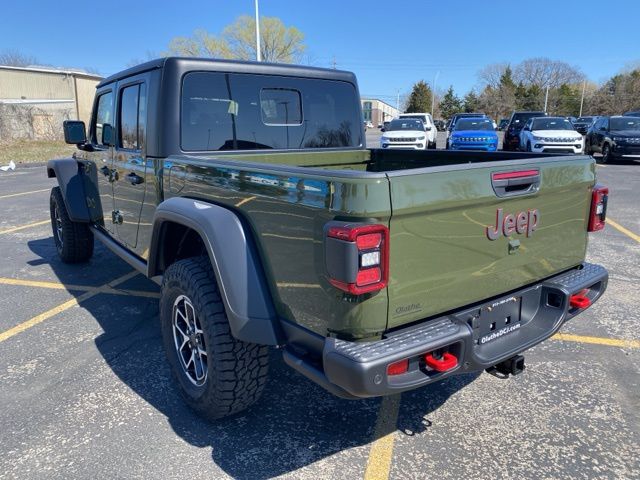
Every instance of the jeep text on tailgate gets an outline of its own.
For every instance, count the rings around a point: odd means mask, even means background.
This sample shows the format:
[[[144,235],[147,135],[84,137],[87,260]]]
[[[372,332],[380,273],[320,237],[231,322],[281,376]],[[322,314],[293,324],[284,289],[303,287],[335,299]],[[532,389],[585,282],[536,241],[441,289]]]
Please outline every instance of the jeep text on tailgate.
[[[352,73],[306,67],[194,59],[167,58],[136,66],[99,83],[88,133],[83,122],[65,122],[65,139],[79,148],[72,158],[49,161],[46,172],[60,184],[51,191],[51,218],[56,247],[64,262],[89,262],[95,238],[161,286],[160,316],[163,339],[169,363],[187,403],[210,420],[245,410],[258,399],[267,379],[269,346],[280,346],[287,364],[333,393],[348,398],[386,395],[423,386],[452,375],[491,368],[514,374],[525,368],[521,353],[553,335],[567,321],[594,303],[607,288],[606,269],[584,262],[588,232],[604,228],[608,190],[595,184],[595,163],[592,157],[506,152],[365,149],[358,86]]]

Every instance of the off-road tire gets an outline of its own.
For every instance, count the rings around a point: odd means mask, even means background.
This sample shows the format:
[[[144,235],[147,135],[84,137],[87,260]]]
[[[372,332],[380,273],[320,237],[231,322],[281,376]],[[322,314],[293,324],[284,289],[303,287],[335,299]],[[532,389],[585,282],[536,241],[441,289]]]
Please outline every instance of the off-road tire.
[[[51,222],[54,240],[58,254],[61,259],[64,263],[80,263],[88,261],[92,256],[94,249],[94,237],[87,223],[74,222],[69,217],[60,187],[55,187],[51,190],[50,199],[50,212]]]
[[[211,421],[232,415],[248,408],[258,400],[265,386],[268,374],[268,347],[241,341],[233,337],[209,257],[193,257],[173,263],[165,272],[161,289],[160,318],[164,347],[173,374],[177,381],[186,403],[200,415]],[[206,376],[201,386],[194,383],[181,362],[174,337],[174,304],[182,296],[186,296],[191,302],[200,326],[207,359]]]

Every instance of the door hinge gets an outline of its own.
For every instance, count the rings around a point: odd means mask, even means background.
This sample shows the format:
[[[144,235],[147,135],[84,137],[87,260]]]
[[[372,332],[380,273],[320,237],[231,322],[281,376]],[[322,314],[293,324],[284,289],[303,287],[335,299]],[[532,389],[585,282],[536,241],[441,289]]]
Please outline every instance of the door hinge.
[[[118,210],[114,210],[116,211],[112,211],[112,223],[118,225],[122,224],[123,222],[123,217],[122,213]]]

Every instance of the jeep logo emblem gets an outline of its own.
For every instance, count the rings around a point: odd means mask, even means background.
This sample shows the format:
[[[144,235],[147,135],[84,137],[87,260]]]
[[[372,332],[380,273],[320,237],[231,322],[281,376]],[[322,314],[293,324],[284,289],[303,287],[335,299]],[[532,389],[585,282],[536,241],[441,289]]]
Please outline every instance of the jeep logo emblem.
[[[496,217],[495,226],[490,226],[486,227],[486,235],[489,240],[495,240],[502,235],[506,237],[510,236],[513,232],[520,234],[526,233],[526,237],[530,237],[537,227],[540,216],[538,209],[530,210],[504,216],[502,207],[497,210]]]

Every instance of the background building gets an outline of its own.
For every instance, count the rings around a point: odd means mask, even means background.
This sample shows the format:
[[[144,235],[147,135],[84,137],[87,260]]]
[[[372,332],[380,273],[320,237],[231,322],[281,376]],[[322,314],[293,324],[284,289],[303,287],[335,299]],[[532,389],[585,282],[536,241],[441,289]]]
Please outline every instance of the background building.
[[[371,121],[375,127],[383,123],[397,117],[400,113],[398,109],[379,99],[367,98],[361,98],[364,121]]]
[[[84,72],[49,68],[0,66],[0,143],[21,139],[55,140],[63,138],[62,121],[69,119],[79,119],[88,124],[96,86],[102,77]]]

